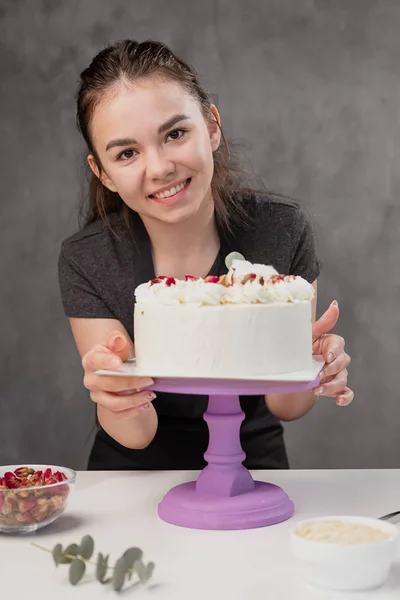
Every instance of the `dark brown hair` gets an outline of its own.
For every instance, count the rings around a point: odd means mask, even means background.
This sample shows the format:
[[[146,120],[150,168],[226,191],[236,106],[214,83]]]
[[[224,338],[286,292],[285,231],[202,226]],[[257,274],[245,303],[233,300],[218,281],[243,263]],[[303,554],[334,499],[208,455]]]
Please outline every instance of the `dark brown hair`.
[[[133,40],[123,40],[107,47],[96,55],[89,66],[80,75],[81,82],[77,95],[77,125],[87,145],[89,152],[93,155],[100,171],[101,164],[93,146],[90,131],[90,125],[95,110],[99,103],[122,82],[132,82],[155,75],[181,84],[199,103],[205,119],[215,119],[210,109],[212,103],[209,96],[199,84],[195,70],[172,52],[165,44],[150,40],[139,43]],[[211,185],[218,222],[229,230],[232,221],[244,217],[241,202],[242,195],[238,191],[245,191],[243,184],[243,172],[234,160],[226,138],[221,129],[222,137],[220,146],[214,153],[214,171]],[[115,213],[122,213],[127,216],[129,209],[118,194],[105,187],[94,173],[90,170],[90,178],[88,194],[84,197],[83,218],[85,225],[102,218],[108,224],[108,215]]]

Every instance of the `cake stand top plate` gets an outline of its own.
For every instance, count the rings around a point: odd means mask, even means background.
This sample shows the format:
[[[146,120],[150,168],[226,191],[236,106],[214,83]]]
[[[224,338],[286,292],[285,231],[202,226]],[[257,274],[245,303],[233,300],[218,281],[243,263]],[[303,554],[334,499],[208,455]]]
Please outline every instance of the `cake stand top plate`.
[[[312,366],[311,370],[288,373],[272,374],[245,379],[233,376],[228,379],[208,377],[188,377],[172,374],[168,376],[146,373],[139,370],[132,358],[115,370],[99,370],[95,372],[100,375],[123,377],[129,376],[142,377],[151,377],[155,383],[146,389],[176,393],[195,394],[211,394],[228,395],[232,394],[247,395],[254,395],[270,393],[288,393],[294,391],[299,391],[316,387],[319,382],[318,376],[323,367],[324,363],[322,356],[313,356]]]

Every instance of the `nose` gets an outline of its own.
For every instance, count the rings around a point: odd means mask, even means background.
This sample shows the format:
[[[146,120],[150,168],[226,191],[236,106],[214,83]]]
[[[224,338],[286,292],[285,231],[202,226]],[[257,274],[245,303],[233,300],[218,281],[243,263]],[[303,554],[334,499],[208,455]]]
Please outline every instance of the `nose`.
[[[146,168],[146,172],[149,179],[160,180],[164,180],[175,171],[175,166],[174,162],[170,160],[165,152],[160,149],[156,149],[158,150],[153,150],[147,154]]]

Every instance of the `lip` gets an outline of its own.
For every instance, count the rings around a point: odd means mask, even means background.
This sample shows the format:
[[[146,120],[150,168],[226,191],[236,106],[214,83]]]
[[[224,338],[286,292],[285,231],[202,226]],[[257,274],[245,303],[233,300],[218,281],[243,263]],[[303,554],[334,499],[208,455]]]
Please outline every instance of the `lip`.
[[[172,187],[176,187],[187,181],[188,178],[175,182],[171,182],[170,184],[163,186],[163,187],[156,190],[150,194],[149,195],[149,196],[153,196],[157,194],[159,194],[171,189]]]
[[[164,187],[163,189],[154,193],[160,193],[163,191],[170,189],[175,186],[180,184],[186,182],[186,184],[184,188],[174,195],[169,197],[163,198],[157,198],[152,195],[148,197],[150,200],[163,205],[172,205],[177,203],[181,201],[184,197],[191,183],[192,179],[188,177],[188,179],[182,181],[176,184],[172,184],[168,187]]]

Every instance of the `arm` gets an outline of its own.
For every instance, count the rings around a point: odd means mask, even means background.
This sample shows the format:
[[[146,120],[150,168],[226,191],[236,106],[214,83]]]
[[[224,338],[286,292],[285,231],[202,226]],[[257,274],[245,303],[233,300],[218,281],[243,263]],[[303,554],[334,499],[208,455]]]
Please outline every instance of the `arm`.
[[[305,390],[307,391],[283,394],[269,394],[264,397],[268,408],[277,418],[283,421],[290,421],[298,419],[311,410],[315,404],[318,398],[313,390]],[[316,318],[317,292],[317,279],[313,283],[315,294],[312,304],[312,323],[314,323]]]
[[[118,355],[123,361],[133,355],[133,343],[122,324],[117,319],[69,318],[72,331],[85,371],[85,385],[90,390],[92,399],[97,403],[97,413],[100,424],[107,433],[120,444],[128,448],[137,449],[143,449],[150,444],[156,433],[158,423],[157,414],[151,402],[147,410],[140,410],[134,403],[134,397],[144,400],[146,392],[134,393],[135,390],[146,387],[153,381],[135,377],[119,378],[109,378],[93,373],[99,368],[111,368],[110,360]],[[119,339],[125,342],[117,349],[110,345],[106,340],[115,338],[118,333],[122,334]]]

